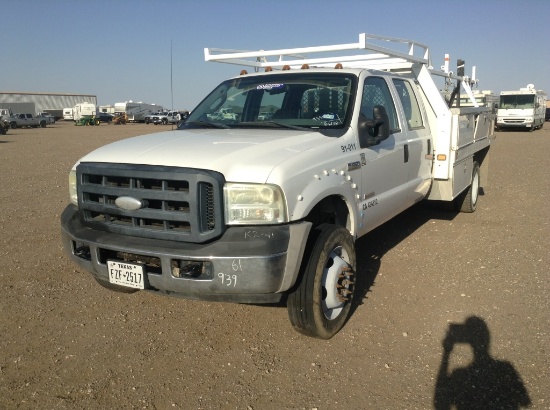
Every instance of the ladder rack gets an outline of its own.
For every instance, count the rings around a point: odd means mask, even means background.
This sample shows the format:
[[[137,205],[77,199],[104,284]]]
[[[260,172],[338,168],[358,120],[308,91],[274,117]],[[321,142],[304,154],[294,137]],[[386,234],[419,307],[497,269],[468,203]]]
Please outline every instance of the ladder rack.
[[[304,67],[329,68],[334,68],[336,64],[341,64],[345,68],[362,68],[396,72],[411,71],[419,72],[425,70],[434,75],[460,81],[463,88],[477,107],[470,86],[477,81],[465,76],[458,76],[449,70],[448,55],[445,56],[445,64],[439,71],[433,68],[428,46],[412,40],[361,33],[357,43],[285,49],[249,51],[231,49],[209,48],[204,49],[205,61],[219,62],[237,65],[252,67],[257,71],[261,69],[282,69],[286,68],[297,69]],[[323,55],[315,58],[310,58],[305,54],[317,54]],[[360,51],[362,54],[353,54],[352,51]]]
[[[414,63],[424,65],[435,75],[467,81],[468,77],[459,77],[449,71],[448,56],[446,54],[445,65],[439,70],[434,71],[428,46],[418,42],[411,40],[361,33],[358,42],[354,43],[322,46],[269,50],[246,51],[233,49],[204,48],[205,61],[218,62],[253,67],[258,71],[262,68],[282,69],[282,67],[299,68],[306,64],[311,67],[330,68],[339,63],[346,68],[366,68],[390,71],[397,71],[411,68]],[[338,53],[334,55],[313,58],[309,58],[305,55],[316,53]],[[362,50],[362,54],[347,55],[342,53],[355,50]],[[387,43],[390,47],[374,44],[374,42]],[[269,61],[268,57],[277,57]]]
[[[299,68],[305,64],[314,67],[334,67],[338,62],[347,68],[371,68],[383,70],[390,70],[410,68],[412,64],[426,64],[431,69],[431,64],[428,47],[420,43],[414,41],[382,36],[378,36],[361,33],[357,43],[287,49],[247,51],[227,49],[205,48],[205,60],[253,67],[257,69],[269,67],[279,69],[286,65],[292,68]],[[304,55],[315,53],[340,53],[326,57],[308,58]],[[361,50],[365,53],[354,55],[344,55],[345,51]],[[390,43],[394,49],[374,44],[373,41]],[[399,51],[396,47],[408,46],[408,51]],[[269,61],[267,57],[279,57],[275,60]]]

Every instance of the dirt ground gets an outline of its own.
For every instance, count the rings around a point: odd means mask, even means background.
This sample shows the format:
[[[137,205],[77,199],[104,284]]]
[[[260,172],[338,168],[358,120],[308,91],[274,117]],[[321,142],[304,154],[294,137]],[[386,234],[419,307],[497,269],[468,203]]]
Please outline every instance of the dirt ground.
[[[162,297],[143,292],[127,295],[107,291],[69,261],[61,249],[59,218],[68,201],[68,171],[76,160],[89,151],[114,140],[166,129],[170,126],[139,125],[80,127],[61,122],[43,129],[16,129],[0,137],[0,256],[3,263],[0,269],[0,409],[340,409],[430,409],[436,397],[440,409],[457,402],[486,409],[483,400],[489,400],[497,408],[550,408],[550,266],[548,253],[550,242],[550,126],[534,132],[499,132],[490,152],[490,182],[474,214],[457,214],[420,204],[357,241],[360,304],[343,330],[328,342],[301,336],[290,327],[285,307],[211,303]]]

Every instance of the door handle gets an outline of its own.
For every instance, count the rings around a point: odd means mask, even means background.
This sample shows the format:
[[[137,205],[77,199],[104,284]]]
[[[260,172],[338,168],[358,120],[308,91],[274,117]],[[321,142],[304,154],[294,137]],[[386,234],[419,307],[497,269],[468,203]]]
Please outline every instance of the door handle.
[[[409,159],[409,149],[408,144],[405,144],[404,147],[404,162],[407,163]]]

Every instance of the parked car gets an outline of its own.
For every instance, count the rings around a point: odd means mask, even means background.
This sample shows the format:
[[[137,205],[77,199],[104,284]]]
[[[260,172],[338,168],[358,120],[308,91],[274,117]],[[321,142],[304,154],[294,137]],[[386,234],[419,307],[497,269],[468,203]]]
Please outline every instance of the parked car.
[[[31,113],[24,114],[26,113],[18,113],[16,114],[12,114],[9,119],[10,125],[12,129],[27,127],[31,127],[33,128],[40,127],[44,128],[48,124],[48,120],[43,117],[34,117]]]
[[[179,112],[175,111],[170,111],[168,112],[163,112],[159,113],[156,115],[152,116],[152,122],[156,125],[161,124],[165,125],[170,124],[177,124],[180,118]]]
[[[36,117],[39,118],[43,118],[46,120],[47,124],[54,124],[55,122],[55,117],[52,115],[46,112],[40,112],[42,113],[38,113]]]
[[[113,115],[106,113],[100,112],[102,113],[98,113],[95,118],[100,120],[101,123],[108,123],[112,122],[113,118]]]
[[[273,115],[273,113],[269,112],[261,112],[258,116],[258,120],[261,121],[266,121],[271,119]]]
[[[545,115],[545,121],[550,121],[550,108],[546,108]]]
[[[10,126],[8,121],[0,118],[0,135],[4,135],[8,133],[7,132]]]
[[[153,123],[153,117],[157,117],[161,115],[163,113],[161,112],[156,112],[149,114],[145,116],[145,124]]]

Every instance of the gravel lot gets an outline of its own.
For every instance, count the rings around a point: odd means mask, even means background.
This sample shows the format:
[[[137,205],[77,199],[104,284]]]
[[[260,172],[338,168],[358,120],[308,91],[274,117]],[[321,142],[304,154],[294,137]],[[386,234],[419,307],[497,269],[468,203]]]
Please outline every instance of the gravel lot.
[[[517,408],[527,404],[536,409],[550,408],[549,266],[550,126],[534,132],[499,132],[491,150],[490,182],[474,214],[452,214],[422,203],[357,241],[362,301],[343,330],[328,342],[305,337],[291,330],[285,306],[261,306],[203,302],[161,297],[142,292],[130,295],[113,293],[97,285],[91,276],[70,263],[61,250],[59,216],[68,201],[67,174],[74,161],[92,149],[118,139],[171,128],[167,126],[141,125],[78,127],[61,121],[44,129],[16,129],[0,137],[0,221],[2,229],[0,244],[2,294],[0,298],[0,409],[146,409],[432,409],[435,396],[441,408],[458,401],[472,408],[463,393],[481,408],[486,398],[497,408]],[[439,378],[457,367],[469,367],[470,371]]]

